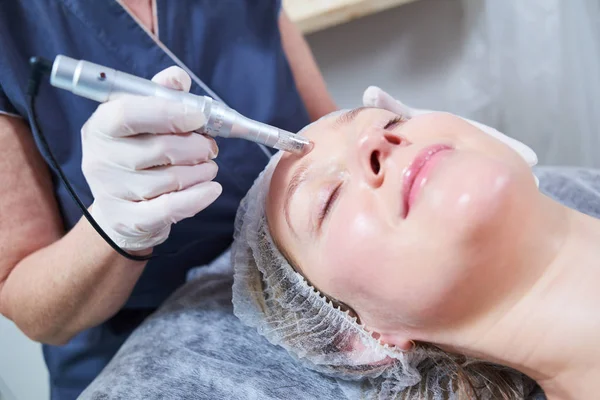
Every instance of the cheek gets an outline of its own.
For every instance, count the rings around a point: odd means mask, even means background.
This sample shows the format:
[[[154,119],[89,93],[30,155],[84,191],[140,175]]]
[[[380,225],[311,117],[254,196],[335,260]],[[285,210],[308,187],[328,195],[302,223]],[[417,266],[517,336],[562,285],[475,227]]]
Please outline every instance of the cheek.
[[[464,152],[450,156],[423,190],[422,201],[418,205],[417,213],[421,223],[430,226],[432,230],[443,229],[445,241],[460,242],[476,240],[480,241],[482,232],[501,224],[508,212],[517,194],[524,182],[515,169],[511,166],[477,154]]]
[[[376,267],[382,263],[381,242],[382,237],[388,236],[389,229],[382,216],[379,209],[370,204],[360,203],[356,201],[347,201],[337,208],[327,227],[327,231],[319,245],[319,253],[321,258],[318,263],[324,271],[322,286],[323,290],[343,301],[355,301],[378,286],[379,275]]]
[[[494,266],[510,252],[511,238],[515,236],[515,220],[524,220],[527,209],[521,200],[532,192],[530,178],[521,174],[511,166],[474,154],[461,154],[441,166],[439,171],[424,188],[421,199],[403,230],[403,237],[410,233],[412,240],[409,245],[403,246],[404,274],[404,285],[396,300],[397,309],[404,310],[404,320],[415,326],[438,326],[446,321],[457,321],[470,316],[485,306],[490,297],[503,283],[503,271],[496,271]]]

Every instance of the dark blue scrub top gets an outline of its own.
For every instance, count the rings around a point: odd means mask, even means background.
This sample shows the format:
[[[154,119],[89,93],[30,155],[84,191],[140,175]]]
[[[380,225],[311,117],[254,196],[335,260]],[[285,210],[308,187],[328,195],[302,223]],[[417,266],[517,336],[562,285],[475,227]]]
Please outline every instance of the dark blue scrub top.
[[[280,0],[157,0],[158,35],[159,43],[149,36],[115,0],[0,0],[0,112],[26,118],[25,89],[29,72],[28,60],[32,55],[51,59],[60,54],[97,63],[149,79],[163,69],[176,64],[175,56],[193,73],[192,93],[206,95],[205,84],[224,102],[244,115],[296,133],[309,122],[281,45],[278,27]],[[187,271],[192,267],[208,263],[229,246],[232,240],[234,216],[240,201],[269,159],[257,144],[235,139],[217,139],[220,149],[218,158],[219,172],[216,180],[223,185],[223,194],[214,204],[196,216],[175,225],[168,240],[156,248],[154,254],[161,257],[149,263],[126,305],[127,309],[151,309],[157,306],[184,281]],[[81,152],[80,129],[99,104],[43,83],[37,101],[38,119],[56,157],[84,203],[91,204],[93,199],[81,170]],[[45,348],[53,385],[71,386],[74,394],[99,372],[123,338],[107,342],[101,326],[77,336],[68,346]],[[67,231],[81,218],[81,213],[54,174],[54,189]],[[58,392],[54,392],[54,398],[72,398]]]

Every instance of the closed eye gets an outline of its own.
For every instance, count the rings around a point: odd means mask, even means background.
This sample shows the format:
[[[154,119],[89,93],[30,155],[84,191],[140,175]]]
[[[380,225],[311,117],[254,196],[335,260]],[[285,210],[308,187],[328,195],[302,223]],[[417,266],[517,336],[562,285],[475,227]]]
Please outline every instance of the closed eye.
[[[328,198],[324,205],[319,212],[318,219],[318,226],[319,232],[324,221],[328,216],[332,207],[335,203],[339,196],[342,186],[341,182],[331,193]]]
[[[390,120],[384,127],[385,130],[390,130],[394,128],[405,121],[405,119],[404,118],[400,116],[396,116],[396,117]]]

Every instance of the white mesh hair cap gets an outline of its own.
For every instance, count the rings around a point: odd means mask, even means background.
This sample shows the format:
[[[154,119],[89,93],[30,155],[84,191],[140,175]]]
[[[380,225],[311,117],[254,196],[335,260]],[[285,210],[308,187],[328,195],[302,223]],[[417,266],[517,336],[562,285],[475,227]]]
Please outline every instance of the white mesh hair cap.
[[[243,323],[254,328],[273,344],[281,346],[308,367],[333,377],[349,380],[369,380],[366,398],[379,399],[399,398],[407,388],[425,382],[432,399],[456,399],[456,389],[449,371],[436,365],[436,360],[431,359],[427,352],[418,348],[405,352],[381,343],[354,317],[331,302],[293,268],[277,247],[271,235],[266,217],[265,205],[273,173],[282,155],[281,151],[273,157],[240,204],[236,217],[234,239],[231,256],[234,269],[233,297],[234,313]],[[523,388],[523,380],[515,375],[515,387]],[[436,373],[420,374],[425,369]]]
[[[414,366],[419,360],[411,360],[411,356],[380,343],[349,314],[336,307],[296,272],[277,248],[270,234],[265,213],[266,198],[273,172],[281,157],[280,153],[273,157],[240,205],[235,221],[235,239],[232,249],[232,262],[235,273],[233,292],[234,313],[244,323],[255,328],[272,343],[284,347],[294,356],[304,362],[310,367],[331,376],[347,379],[378,378],[391,378],[390,383],[400,386],[393,391],[419,383],[420,377]]]

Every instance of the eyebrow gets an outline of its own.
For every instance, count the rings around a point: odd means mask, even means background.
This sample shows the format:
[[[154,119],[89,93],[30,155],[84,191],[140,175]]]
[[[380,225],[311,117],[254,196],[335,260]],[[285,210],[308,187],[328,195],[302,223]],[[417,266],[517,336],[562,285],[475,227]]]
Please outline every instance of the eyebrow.
[[[296,169],[289,184],[286,190],[284,197],[284,203],[283,208],[286,221],[293,233],[297,236],[296,232],[295,232],[290,220],[290,206],[291,200],[294,194],[301,185],[306,181],[308,173],[308,162],[306,161]]]
[[[334,124],[334,127],[338,127],[341,125],[346,125],[350,123],[363,111],[372,107],[359,107],[354,109],[353,109],[339,116]]]

